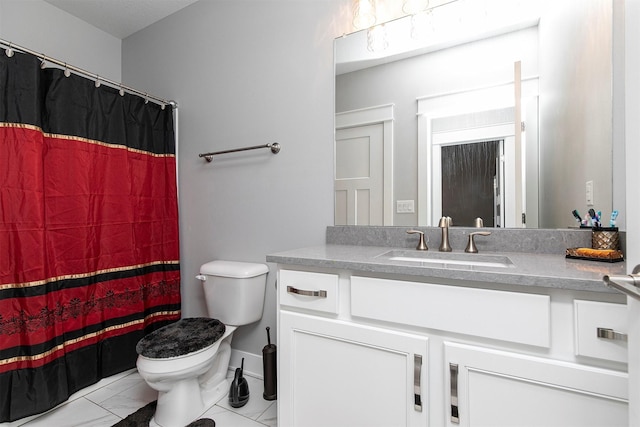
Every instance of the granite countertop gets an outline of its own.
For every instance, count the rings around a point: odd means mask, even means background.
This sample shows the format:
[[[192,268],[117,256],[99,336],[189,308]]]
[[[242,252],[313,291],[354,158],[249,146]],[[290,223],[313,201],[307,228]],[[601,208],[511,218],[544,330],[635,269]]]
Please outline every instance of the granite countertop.
[[[297,266],[350,270],[356,272],[394,274],[456,280],[466,280],[524,286],[613,293],[618,293],[605,285],[602,279],[604,275],[626,275],[626,262],[610,263],[572,259],[568,259],[562,254],[481,251],[481,254],[467,254],[460,250],[454,250],[453,256],[507,256],[513,265],[506,267],[496,267],[469,265],[446,265],[438,263],[424,263],[409,261],[393,261],[383,254],[392,251],[398,251],[410,255],[415,249],[381,246],[370,246],[339,244],[328,244],[269,254],[266,259],[269,262]],[[436,250],[427,251],[436,254],[443,254]]]

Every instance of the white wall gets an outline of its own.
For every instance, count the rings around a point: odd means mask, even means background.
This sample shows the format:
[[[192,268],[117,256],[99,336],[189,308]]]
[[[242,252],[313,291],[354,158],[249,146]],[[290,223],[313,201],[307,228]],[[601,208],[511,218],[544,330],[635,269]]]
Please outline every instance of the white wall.
[[[203,263],[215,259],[264,262],[267,253],[324,243],[326,226],[333,223],[333,106],[334,94],[333,39],[350,29],[343,27],[350,24],[348,0],[275,1],[208,1],[202,0],[123,40],[123,78],[125,84],[179,102],[179,173],[183,317],[206,315],[201,284],[195,277]],[[234,336],[232,348],[259,355],[266,342],[266,325],[276,330],[275,266],[271,265],[263,321],[241,328]],[[220,156],[210,164],[198,157],[199,153],[275,142],[281,143],[282,150],[277,156],[263,150]]]
[[[17,44],[37,52],[47,55],[115,81],[121,81],[121,40],[104,32],[69,14],[41,0],[0,0],[0,38]]]

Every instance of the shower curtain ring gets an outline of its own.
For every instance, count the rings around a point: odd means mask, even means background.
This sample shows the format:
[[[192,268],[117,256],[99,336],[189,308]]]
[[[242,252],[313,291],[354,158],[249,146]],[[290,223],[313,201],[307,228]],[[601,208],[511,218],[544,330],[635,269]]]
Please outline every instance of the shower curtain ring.
[[[149,102],[148,93],[145,93],[145,104],[148,104]]]
[[[12,57],[14,54],[14,50],[12,48],[12,43],[10,42],[8,47],[5,51],[6,56],[8,57]]]
[[[101,86],[100,77],[100,76],[96,74],[95,87],[98,88]]]
[[[125,94],[125,92],[122,86],[123,85],[120,85],[120,89],[119,92],[120,96],[124,96]]]
[[[65,68],[64,73],[65,77],[70,77],[71,73],[69,69],[68,68],[67,63],[64,64]]]

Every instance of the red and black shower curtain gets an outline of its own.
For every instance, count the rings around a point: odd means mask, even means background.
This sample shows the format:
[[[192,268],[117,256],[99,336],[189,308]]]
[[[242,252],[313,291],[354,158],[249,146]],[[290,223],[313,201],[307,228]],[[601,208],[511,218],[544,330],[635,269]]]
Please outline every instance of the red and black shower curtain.
[[[127,93],[122,97],[117,90],[76,75],[65,76],[63,69],[41,68],[38,57],[16,52],[12,57],[0,56],[0,422],[10,421],[44,411],[66,400],[73,393],[105,377],[135,367],[137,341],[149,332],[180,318],[180,285],[175,148],[172,110]]]

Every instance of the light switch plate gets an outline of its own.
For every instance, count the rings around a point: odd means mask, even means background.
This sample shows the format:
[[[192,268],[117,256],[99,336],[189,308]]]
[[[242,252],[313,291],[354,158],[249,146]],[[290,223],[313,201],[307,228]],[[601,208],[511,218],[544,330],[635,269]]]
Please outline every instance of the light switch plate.
[[[396,212],[399,213],[415,213],[414,202],[414,200],[397,200]]]
[[[589,206],[594,206],[593,187],[593,181],[587,181],[586,184],[586,204]]]

